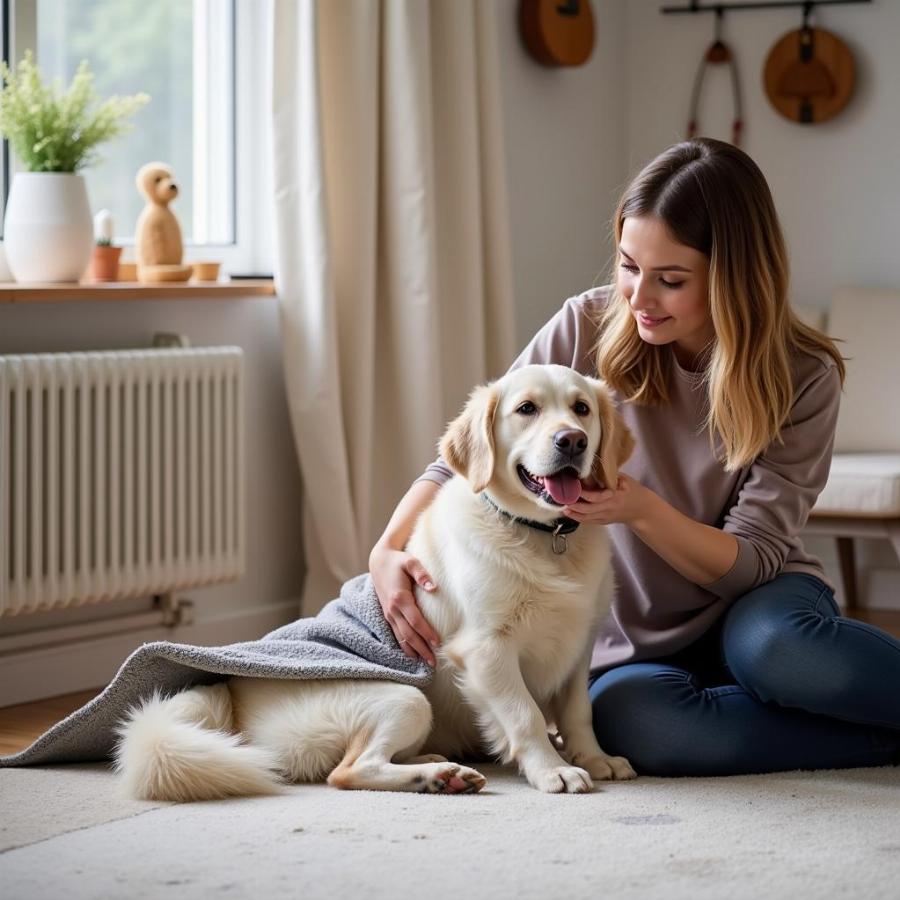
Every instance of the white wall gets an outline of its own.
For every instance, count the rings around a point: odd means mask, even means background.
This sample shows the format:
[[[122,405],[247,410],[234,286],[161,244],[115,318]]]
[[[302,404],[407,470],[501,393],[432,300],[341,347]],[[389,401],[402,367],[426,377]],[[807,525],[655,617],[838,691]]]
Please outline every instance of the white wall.
[[[585,65],[575,68],[551,68],[540,65],[527,54],[520,40],[517,17],[518,0],[497,0],[500,11],[499,23],[502,89],[504,98],[518,345],[522,347],[568,296],[605,281],[613,247],[609,224],[625,170],[625,134],[622,126],[625,104],[621,73],[624,62],[624,4],[619,0],[594,0],[596,39],[593,55]]]

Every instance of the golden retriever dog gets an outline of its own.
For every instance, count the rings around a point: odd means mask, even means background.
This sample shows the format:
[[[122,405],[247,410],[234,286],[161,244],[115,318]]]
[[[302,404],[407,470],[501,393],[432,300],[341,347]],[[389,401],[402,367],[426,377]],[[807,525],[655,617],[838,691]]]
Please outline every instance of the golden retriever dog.
[[[181,801],[282,791],[285,782],[325,782],[338,788],[453,793],[480,791],[486,782],[479,772],[450,759],[515,761],[530,784],[540,791],[580,793],[593,790],[593,780],[635,778],[627,759],[607,756],[595,740],[588,691],[589,662],[596,625],[610,605],[613,582],[607,529],[560,518],[560,507],[576,502],[584,484],[614,484],[635,443],[602,382],[557,365],[530,365],[474,390],[460,416],[451,422],[440,443],[441,454],[455,473],[419,518],[406,548],[424,564],[438,588],[433,593],[415,587],[421,612],[441,636],[433,680],[425,689],[392,682],[342,679],[292,680],[239,677],[144,701],[119,724],[115,762],[128,795],[144,799]]]

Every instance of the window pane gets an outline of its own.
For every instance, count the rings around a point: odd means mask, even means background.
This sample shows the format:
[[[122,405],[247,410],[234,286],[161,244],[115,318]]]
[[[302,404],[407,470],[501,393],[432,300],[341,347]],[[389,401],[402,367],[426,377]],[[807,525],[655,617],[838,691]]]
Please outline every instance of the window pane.
[[[46,82],[58,77],[68,86],[82,58],[89,60],[95,87],[102,98],[146,92],[152,100],[129,119],[135,130],[98,146],[99,163],[84,170],[92,211],[108,208],[114,217],[117,239],[132,240],[136,221],[145,202],[136,189],[135,176],[142,164],[159,160],[171,166],[181,193],[171,206],[180,221],[184,242],[228,243],[232,241],[232,122],[198,107],[214,92],[220,102],[223,90],[230,97],[232,54],[217,53],[228,72],[217,73],[204,66],[196,70],[196,56],[207,56],[210,14],[228,17],[228,34],[231,30],[232,3],[225,0],[37,0],[37,57]],[[230,173],[215,186],[218,198],[227,195],[227,214],[210,217],[208,203],[196,203],[196,192],[209,193],[205,181],[198,184],[208,170]],[[199,112],[204,126],[203,140],[217,159],[195,157],[195,125]],[[218,79],[217,91],[210,91],[208,81]]]

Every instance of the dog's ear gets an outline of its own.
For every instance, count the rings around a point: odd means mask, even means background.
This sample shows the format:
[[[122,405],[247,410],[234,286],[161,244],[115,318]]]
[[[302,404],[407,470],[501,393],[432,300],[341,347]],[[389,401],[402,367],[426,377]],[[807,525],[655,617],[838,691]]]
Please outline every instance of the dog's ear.
[[[474,492],[480,492],[487,486],[493,474],[495,457],[493,430],[493,421],[500,393],[493,383],[474,388],[461,414],[449,424],[439,444],[439,451],[452,470],[468,479]]]
[[[635,446],[634,437],[612,400],[607,387],[602,381],[598,381],[596,389],[601,425],[601,442],[593,464],[591,474],[594,480],[607,488],[616,489],[619,468],[631,455]]]

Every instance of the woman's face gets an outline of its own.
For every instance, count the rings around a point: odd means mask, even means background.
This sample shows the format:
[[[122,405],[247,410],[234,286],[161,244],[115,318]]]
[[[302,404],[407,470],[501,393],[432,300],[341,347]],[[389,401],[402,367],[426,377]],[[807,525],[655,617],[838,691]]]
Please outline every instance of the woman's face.
[[[715,335],[709,311],[708,284],[709,259],[705,254],[672,240],[661,220],[653,216],[625,217],[620,244],[616,286],[629,303],[641,338],[646,342],[659,345],[674,342],[677,359],[684,366],[691,366],[697,356]]]

